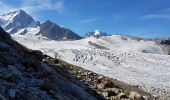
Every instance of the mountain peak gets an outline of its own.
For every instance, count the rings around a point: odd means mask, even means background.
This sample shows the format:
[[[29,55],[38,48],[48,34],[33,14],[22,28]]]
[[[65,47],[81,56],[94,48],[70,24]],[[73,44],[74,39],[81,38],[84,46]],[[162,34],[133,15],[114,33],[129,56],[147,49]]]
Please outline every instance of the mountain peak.
[[[26,12],[24,10],[20,9],[16,11],[20,12]]]
[[[96,29],[96,30],[89,32],[88,31],[85,35],[85,38],[92,36],[107,36],[109,35],[105,32],[99,31],[101,30]]]
[[[17,10],[10,12],[6,14],[0,15],[3,16],[12,16],[15,17],[17,15],[22,13],[23,14],[27,14],[28,15],[24,10],[18,9],[20,10]],[[15,15],[15,16],[14,16],[14,15]]]
[[[3,15],[1,17],[0,15],[1,23],[2,23],[1,26],[3,26],[4,29],[8,32],[12,34],[15,33],[21,29],[28,27],[35,27],[40,26],[40,23],[35,21],[32,17],[23,10],[20,9]]]
[[[52,22],[53,21],[48,20],[43,23],[45,24],[56,24]]]
[[[95,30],[94,33],[94,35],[100,35],[101,34],[100,30]]]
[[[27,14],[28,15],[24,10],[18,9],[20,10],[14,11],[17,12],[19,14]]]
[[[45,21],[40,27],[40,30],[38,34],[36,35],[40,35],[41,34],[43,36],[47,37],[48,39],[59,40],[63,40],[68,39],[70,40],[81,39],[81,37],[69,29],[60,27],[60,26],[49,20]]]
[[[48,20],[45,22],[52,23],[54,23],[52,21]]]
[[[8,13],[26,13],[24,10],[20,9],[18,10],[16,10]]]

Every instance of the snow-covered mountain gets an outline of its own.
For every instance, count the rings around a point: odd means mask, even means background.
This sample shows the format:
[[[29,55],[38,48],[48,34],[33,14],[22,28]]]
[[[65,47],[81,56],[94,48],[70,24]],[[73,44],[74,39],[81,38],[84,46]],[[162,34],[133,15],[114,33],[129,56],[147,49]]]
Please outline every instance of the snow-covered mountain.
[[[56,24],[50,21],[49,20],[44,23],[41,25],[39,21],[35,21],[31,16],[24,11],[22,10],[16,10],[18,11],[9,12],[11,13],[4,14],[0,16],[0,27],[1,25],[4,29],[5,30],[11,34],[16,37],[16,36],[28,38],[33,37],[45,38],[55,40],[73,40],[80,39],[82,38],[71,30],[66,28],[63,28]]]
[[[43,23],[40,27],[40,31],[36,34],[39,35],[41,35],[48,38],[48,39],[59,40],[72,40],[81,39],[81,37],[69,29],[63,28],[56,24],[48,20],[47,21]]]
[[[107,36],[109,35],[105,32],[101,32],[100,30],[95,30],[91,32],[87,32],[84,37],[86,38],[89,37],[93,36],[96,37]]]
[[[24,11],[22,10],[19,10],[12,12],[5,14],[4,14],[0,16],[1,26],[3,26],[4,29],[11,34],[13,34],[17,32],[22,29],[29,27],[35,28],[39,26],[40,26],[40,22],[38,21],[36,21],[29,15]]]

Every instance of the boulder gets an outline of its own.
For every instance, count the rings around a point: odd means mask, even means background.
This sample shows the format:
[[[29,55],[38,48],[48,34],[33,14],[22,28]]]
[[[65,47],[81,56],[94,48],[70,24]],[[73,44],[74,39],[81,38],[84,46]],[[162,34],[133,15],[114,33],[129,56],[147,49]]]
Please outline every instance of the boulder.
[[[5,97],[0,94],[0,100],[7,100]]]
[[[101,83],[97,85],[97,88],[100,89],[104,89],[105,88],[105,84],[103,83]]]
[[[143,95],[142,97],[139,93],[135,92],[131,91],[133,92],[130,92],[130,98],[133,100],[144,100]]]
[[[103,91],[109,92],[107,93],[111,96],[114,96],[119,94],[119,89],[115,88],[107,88]]]

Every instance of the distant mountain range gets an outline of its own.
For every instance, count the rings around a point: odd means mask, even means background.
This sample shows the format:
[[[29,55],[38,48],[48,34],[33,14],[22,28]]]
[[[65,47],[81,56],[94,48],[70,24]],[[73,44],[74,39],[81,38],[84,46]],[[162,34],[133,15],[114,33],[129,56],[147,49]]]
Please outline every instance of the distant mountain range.
[[[18,11],[9,12],[11,13],[4,14],[0,16],[0,26],[2,26],[5,30],[11,34],[18,35],[23,35],[34,34],[36,36],[42,36],[48,38],[46,39],[59,40],[74,40],[81,39],[81,36],[80,36],[71,30],[67,28],[63,28],[56,24],[48,20],[42,24],[38,21],[36,21],[28,14],[25,11],[21,10],[16,10]]]
[[[95,36],[99,37],[104,36],[109,36],[109,34],[105,32],[101,32],[100,30],[93,30],[95,31],[87,32],[84,37],[86,38],[91,36]]]

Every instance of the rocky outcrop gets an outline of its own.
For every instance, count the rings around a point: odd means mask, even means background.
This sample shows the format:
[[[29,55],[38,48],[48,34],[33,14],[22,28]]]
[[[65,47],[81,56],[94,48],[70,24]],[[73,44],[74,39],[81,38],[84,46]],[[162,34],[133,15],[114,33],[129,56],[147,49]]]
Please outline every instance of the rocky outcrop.
[[[161,46],[165,54],[166,54],[170,55],[170,38],[165,38],[167,39],[153,39],[153,41],[154,41],[159,45]]]
[[[97,44],[90,41],[88,41],[88,44],[98,49],[105,49],[109,50],[109,49],[103,46]]]

